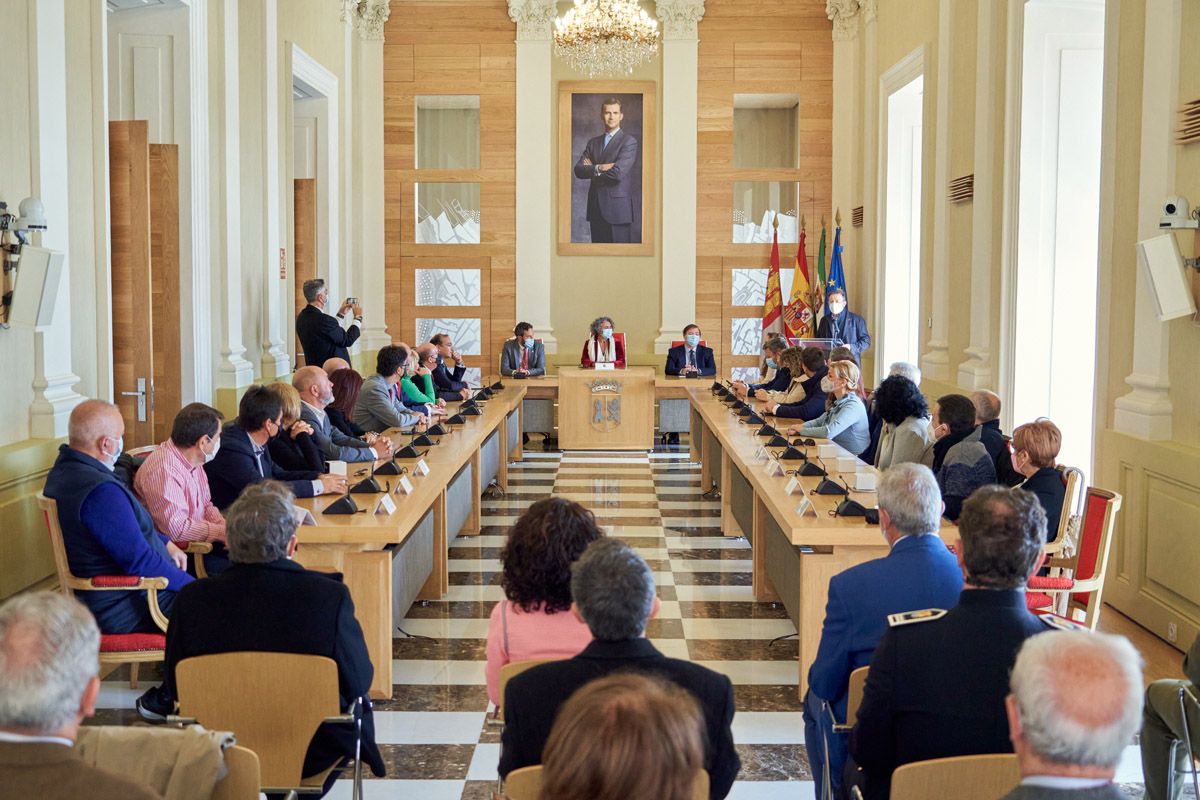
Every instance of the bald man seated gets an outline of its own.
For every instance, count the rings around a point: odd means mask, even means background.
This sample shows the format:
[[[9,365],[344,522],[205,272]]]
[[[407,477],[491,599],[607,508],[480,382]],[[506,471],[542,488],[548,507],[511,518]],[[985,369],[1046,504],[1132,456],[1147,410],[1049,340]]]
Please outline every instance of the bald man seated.
[[[339,369],[349,369],[351,366],[347,360],[339,357],[331,357],[324,362],[321,368],[330,376]]]
[[[1052,631],[1027,639],[1021,647],[1012,672],[1006,706],[1012,744],[1020,766],[1022,781],[1004,800],[1120,800],[1126,795],[1113,783],[1116,769],[1141,720],[1142,663],[1139,654],[1125,637],[1078,631]]]
[[[301,418],[313,428],[313,438],[326,461],[335,460],[354,462],[370,461],[390,456],[393,451],[389,439],[376,437],[370,442],[345,434],[331,423],[324,409],[334,401],[333,384],[325,370],[314,366],[301,367],[294,373],[292,383],[301,398]]]
[[[992,391],[980,390],[972,393],[970,397],[976,412],[976,424],[980,430],[980,440],[993,460],[998,483],[1008,486],[1018,486],[1025,478],[1013,468],[1008,443],[1003,434],[1000,426],[1001,402],[1000,397]]]
[[[68,422],[68,443],[60,445],[59,454],[47,477],[44,494],[56,500],[68,563],[72,573],[78,577],[116,576],[167,577],[169,589],[158,592],[159,606],[168,617],[177,591],[193,580],[185,571],[186,555],[155,527],[152,517],[135,495],[112,471],[123,450],[124,421],[116,405],[98,400],[87,400],[73,409]],[[159,631],[150,613],[146,592],[120,591],[80,592],[81,600],[90,608],[103,634],[121,634]]]

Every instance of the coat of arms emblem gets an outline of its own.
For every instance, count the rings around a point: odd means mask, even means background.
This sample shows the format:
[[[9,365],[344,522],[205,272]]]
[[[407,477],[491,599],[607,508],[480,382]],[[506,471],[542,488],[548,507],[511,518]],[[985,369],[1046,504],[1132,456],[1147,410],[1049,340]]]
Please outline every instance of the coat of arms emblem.
[[[593,400],[592,418],[591,422],[593,429],[602,432],[608,432],[616,429],[621,424],[620,409],[620,401],[621,383],[611,378],[598,378],[589,384]]]

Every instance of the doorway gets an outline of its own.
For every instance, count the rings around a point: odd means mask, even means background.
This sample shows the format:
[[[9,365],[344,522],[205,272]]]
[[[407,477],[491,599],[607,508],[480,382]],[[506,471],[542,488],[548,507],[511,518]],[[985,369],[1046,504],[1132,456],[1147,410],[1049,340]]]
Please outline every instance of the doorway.
[[[1051,418],[1063,433],[1059,462],[1082,468],[1091,478],[1094,404],[1104,22],[1103,0],[1028,0],[1024,7],[1021,71],[1020,136],[1015,284],[1012,297],[1011,426],[1043,417]]]
[[[883,120],[885,153],[882,213],[883,232],[881,298],[880,356],[876,366],[881,375],[889,364],[899,361],[918,363],[919,347],[922,200],[924,75],[918,74],[892,90],[885,82],[886,102]]]

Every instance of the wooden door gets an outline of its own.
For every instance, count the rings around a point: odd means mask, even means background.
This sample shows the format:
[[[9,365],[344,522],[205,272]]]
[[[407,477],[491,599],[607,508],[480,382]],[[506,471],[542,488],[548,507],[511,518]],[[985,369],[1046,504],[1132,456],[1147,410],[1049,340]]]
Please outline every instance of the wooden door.
[[[303,282],[317,277],[317,192],[316,179],[310,178],[294,179],[294,290],[295,298],[293,319],[307,304],[303,294]],[[306,365],[302,345],[296,339],[297,367]],[[332,298],[331,302],[339,302]]]
[[[180,318],[180,260],[179,227],[180,203],[178,176],[178,146],[151,144],[149,148],[150,182],[151,287],[153,302],[152,333],[153,391],[151,397],[154,443],[160,443],[169,438],[175,413],[182,407],[181,337]]]
[[[115,398],[125,420],[125,446],[129,448],[154,443],[152,331],[155,313],[151,276],[150,197],[150,165],[147,121],[142,120],[109,122],[110,160],[110,200],[113,356]]]

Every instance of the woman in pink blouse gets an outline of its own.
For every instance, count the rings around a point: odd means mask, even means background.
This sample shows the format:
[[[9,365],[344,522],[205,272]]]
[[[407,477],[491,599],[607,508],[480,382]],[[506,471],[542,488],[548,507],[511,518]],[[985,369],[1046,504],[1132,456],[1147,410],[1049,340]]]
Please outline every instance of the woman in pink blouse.
[[[499,679],[501,668],[507,663],[531,659],[553,659],[575,657],[592,639],[589,629],[571,613],[570,568],[590,543],[604,535],[596,523],[593,513],[577,503],[552,496],[534,503],[518,519],[509,532],[508,542],[500,554],[503,587],[507,599],[496,604],[491,614],[487,642],[487,687],[490,700],[499,707]]]

